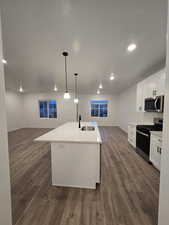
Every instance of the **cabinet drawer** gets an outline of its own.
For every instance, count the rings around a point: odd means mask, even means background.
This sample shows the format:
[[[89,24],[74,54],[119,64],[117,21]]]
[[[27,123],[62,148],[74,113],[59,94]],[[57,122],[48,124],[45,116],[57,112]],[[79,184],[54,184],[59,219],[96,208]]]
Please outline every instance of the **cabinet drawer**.
[[[154,143],[160,147],[162,147],[162,139],[154,135],[151,135],[151,142]]]
[[[160,170],[161,165],[161,161],[162,145],[162,139],[157,137],[158,136],[152,135],[151,136],[150,152],[150,160],[157,169]]]
[[[130,144],[134,147],[136,147],[136,125],[128,125],[128,140]]]

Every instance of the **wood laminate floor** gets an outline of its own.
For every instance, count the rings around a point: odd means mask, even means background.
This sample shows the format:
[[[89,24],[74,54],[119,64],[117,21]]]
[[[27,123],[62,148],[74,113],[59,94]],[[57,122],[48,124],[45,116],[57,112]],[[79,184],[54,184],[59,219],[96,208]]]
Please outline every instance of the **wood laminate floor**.
[[[157,225],[159,184],[159,172],[137,155],[132,147],[128,144],[126,134],[116,127],[102,127],[100,130],[103,141],[102,150],[102,174],[101,185],[97,185],[97,190],[90,190],[70,188],[59,188],[51,186],[51,166],[50,145],[43,143],[34,143],[32,140],[50,130],[48,129],[22,129],[9,133],[9,140],[10,162],[12,190],[13,225]]]

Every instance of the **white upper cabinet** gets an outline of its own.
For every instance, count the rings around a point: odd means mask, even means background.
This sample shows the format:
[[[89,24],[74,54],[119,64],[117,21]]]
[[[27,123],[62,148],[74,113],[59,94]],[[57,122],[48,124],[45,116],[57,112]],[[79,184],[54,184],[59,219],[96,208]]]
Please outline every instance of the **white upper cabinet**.
[[[138,83],[137,86],[137,97],[136,101],[137,99],[136,108],[137,112],[144,112],[144,88],[145,84],[144,79],[143,81]]]
[[[157,96],[164,95],[165,95],[165,86],[166,74],[164,69],[163,71],[160,71],[157,75],[156,73],[157,85]]]
[[[165,70],[164,70],[157,72],[157,73],[150,76],[144,80],[138,83],[137,86],[137,99],[136,108],[137,112],[144,112],[144,104],[145,98],[154,98],[157,96],[164,95],[165,93],[165,81],[166,75]]]
[[[152,75],[146,79],[145,79],[144,94],[145,92],[144,98],[152,98],[157,96],[157,80],[156,75]]]

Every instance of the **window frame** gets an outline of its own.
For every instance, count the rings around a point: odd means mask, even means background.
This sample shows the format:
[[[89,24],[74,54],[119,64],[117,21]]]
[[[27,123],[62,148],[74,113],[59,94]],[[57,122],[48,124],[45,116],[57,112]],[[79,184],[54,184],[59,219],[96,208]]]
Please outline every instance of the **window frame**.
[[[58,117],[58,112],[57,105],[57,103],[58,105],[57,100],[50,100],[52,99],[46,100],[47,99],[43,100],[38,100],[39,115],[39,118],[42,119],[57,119]],[[55,101],[56,103],[56,117],[49,117],[49,102],[52,102],[50,101]],[[47,117],[41,117],[40,114],[40,102],[47,102]]]
[[[109,112],[108,108],[109,106],[108,105],[109,101],[107,100],[91,100],[90,103],[90,115],[91,117],[100,118],[108,118],[109,116]],[[94,104],[98,105],[98,116],[92,116],[92,111],[93,109],[92,105],[96,105]],[[106,105],[105,109],[106,108],[107,115],[105,116],[100,116],[101,114],[101,105]]]

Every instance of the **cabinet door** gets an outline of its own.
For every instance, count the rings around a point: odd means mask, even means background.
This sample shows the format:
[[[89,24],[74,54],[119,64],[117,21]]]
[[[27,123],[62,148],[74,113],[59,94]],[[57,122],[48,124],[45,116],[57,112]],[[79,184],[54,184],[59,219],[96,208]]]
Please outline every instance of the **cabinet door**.
[[[164,95],[165,95],[165,86],[166,74],[164,69],[163,71],[161,71],[158,73],[156,77],[157,81],[157,96]]]
[[[128,140],[131,139],[131,126],[129,124],[128,129]]]
[[[150,160],[157,169],[160,170],[161,162],[161,142],[159,145],[158,138],[159,137],[154,137],[152,134],[151,138],[150,151]]]
[[[157,79],[155,75],[152,75],[146,79],[145,82],[145,98],[153,98],[157,96]]]
[[[154,164],[152,165],[156,165],[157,164],[157,160],[156,147],[156,143],[153,139],[151,135],[151,137],[150,152],[150,161]]]
[[[157,163],[156,167],[160,172],[161,164],[161,147],[159,146],[157,146]]]
[[[134,125],[129,125],[128,128],[128,140],[130,144],[134,147],[136,147],[136,126]]]

